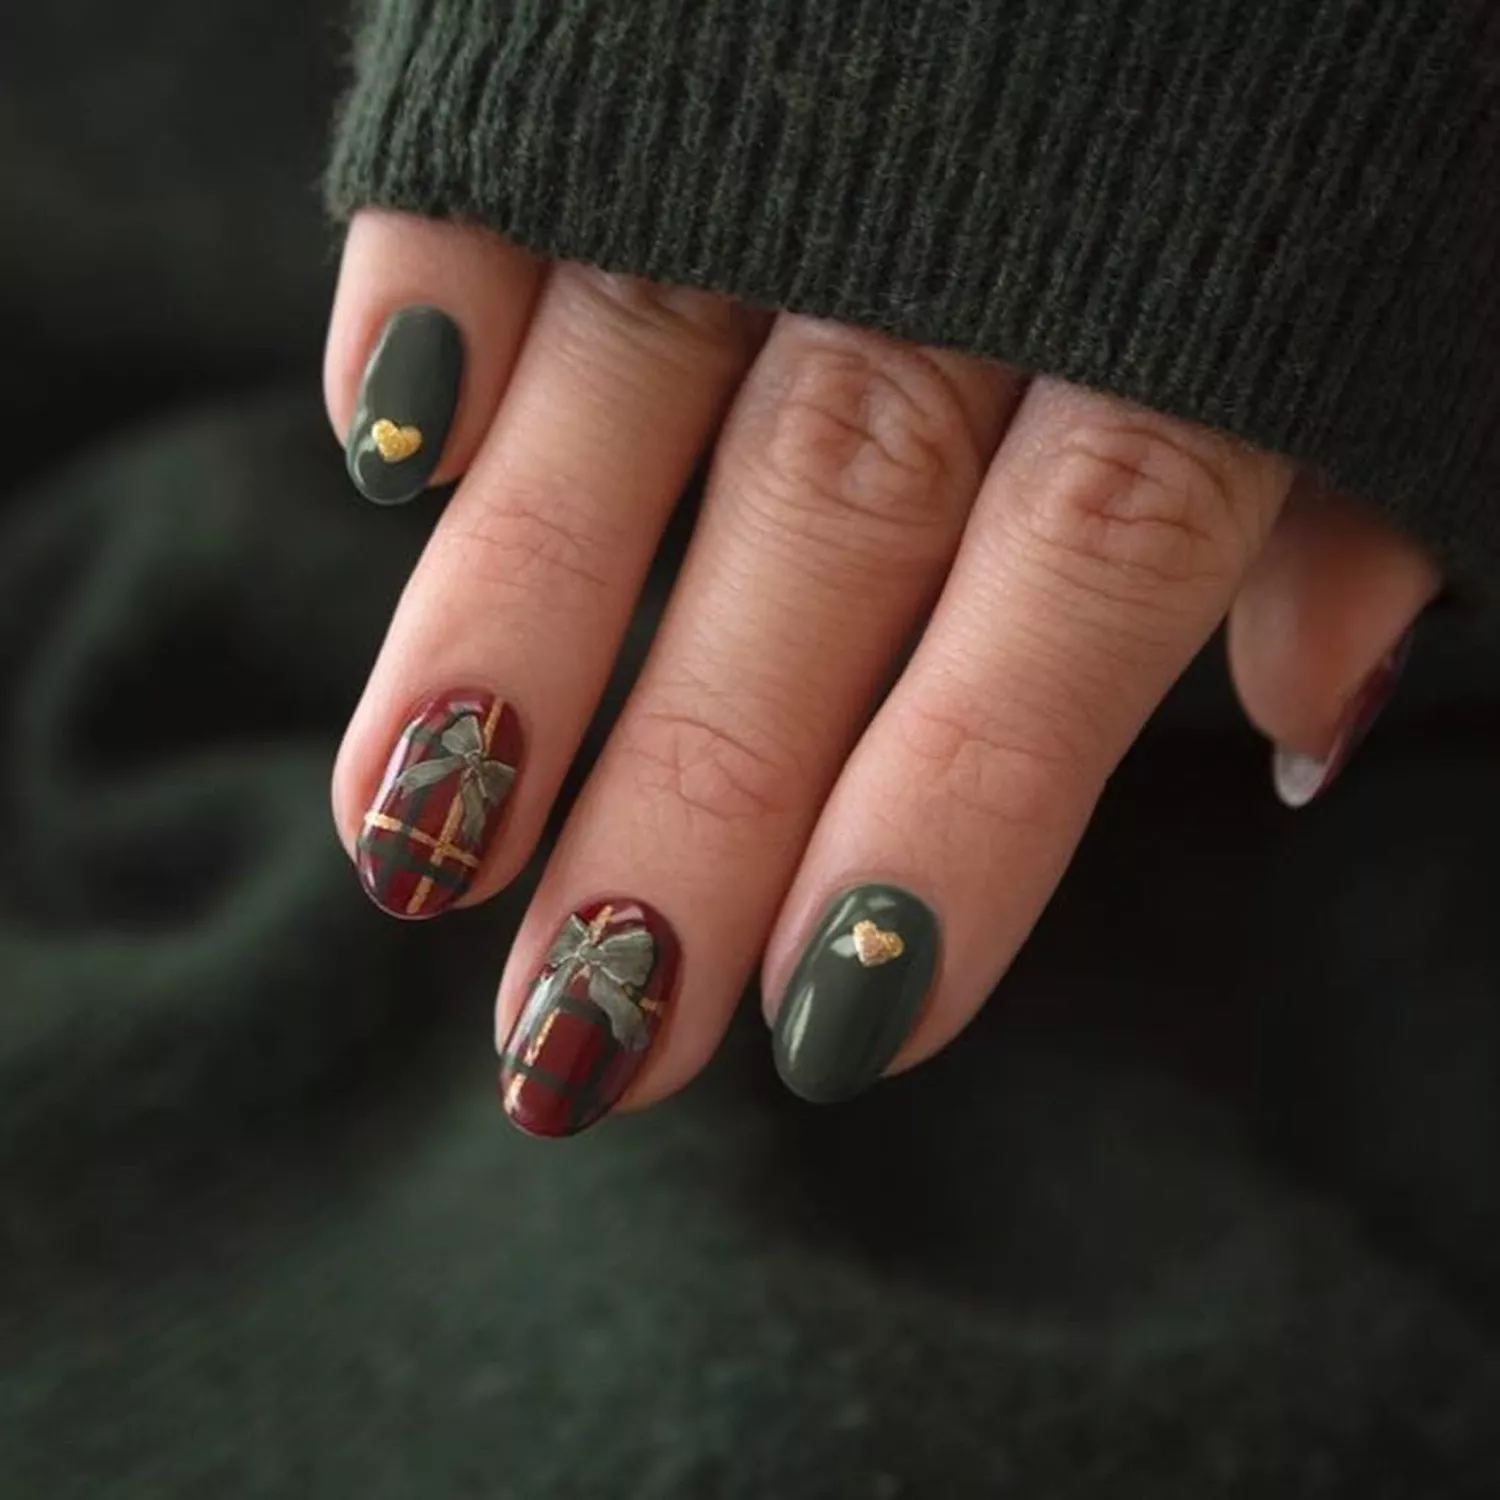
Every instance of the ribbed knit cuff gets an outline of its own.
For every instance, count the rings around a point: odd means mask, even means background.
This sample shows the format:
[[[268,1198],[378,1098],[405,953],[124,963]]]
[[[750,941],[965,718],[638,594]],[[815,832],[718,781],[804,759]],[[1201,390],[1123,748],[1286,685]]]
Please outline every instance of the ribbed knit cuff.
[[[1466,572],[1500,575],[1500,7],[1487,0],[726,0],[370,0],[358,36],[355,84],[343,110],[327,192],[339,216],[366,204],[482,222],[535,250],[982,352],[1216,426],[1319,467],[1338,483],[1383,503]]]

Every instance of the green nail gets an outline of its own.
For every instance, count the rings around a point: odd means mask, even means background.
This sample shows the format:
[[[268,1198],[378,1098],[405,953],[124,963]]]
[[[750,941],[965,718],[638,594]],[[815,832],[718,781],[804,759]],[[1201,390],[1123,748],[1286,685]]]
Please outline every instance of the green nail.
[[[935,912],[911,894],[894,886],[871,884],[850,889],[830,906],[803,954],[779,1010],[774,1031],[774,1054],[779,1075],[792,1091],[810,1102],[831,1103],[854,1097],[878,1080],[900,1049],[922,1009],[939,963],[939,927]]]
[[[435,307],[409,307],[392,315],[366,368],[357,410],[346,444],[347,468],[358,489],[372,502],[389,505],[404,503],[422,492],[437,469],[458,404],[464,361],[463,339],[455,322]]]

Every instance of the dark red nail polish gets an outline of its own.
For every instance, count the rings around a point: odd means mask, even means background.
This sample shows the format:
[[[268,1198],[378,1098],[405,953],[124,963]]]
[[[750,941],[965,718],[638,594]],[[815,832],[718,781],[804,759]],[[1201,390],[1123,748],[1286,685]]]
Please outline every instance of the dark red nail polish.
[[[1276,746],[1273,756],[1273,783],[1279,799],[1288,807],[1300,809],[1330,790],[1391,699],[1410,655],[1414,632],[1409,630],[1372,671],[1347,707],[1329,753],[1321,759]]]
[[[489,692],[464,690],[436,694],[422,705],[397,741],[373,805],[366,814],[357,845],[357,869],[368,894],[386,911],[402,918],[429,918],[449,908],[467,892],[499,827],[521,761],[523,742],[518,718],[510,705]]]
[[[538,1136],[567,1136],[585,1129],[612,1109],[639,1070],[657,1034],[674,989],[680,950],[671,928],[657,912],[639,901],[618,898],[582,906],[568,917],[537,974],[501,1056],[500,1087],[504,1111],[519,1128]]]

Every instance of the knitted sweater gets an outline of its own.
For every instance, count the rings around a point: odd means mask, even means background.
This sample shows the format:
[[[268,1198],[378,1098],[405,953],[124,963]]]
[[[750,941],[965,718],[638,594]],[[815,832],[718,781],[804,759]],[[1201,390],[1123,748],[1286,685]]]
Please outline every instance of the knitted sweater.
[[[1117,393],[1292,455],[1383,506],[1466,574],[1490,575],[1500,549],[1500,9],[1490,0],[921,0],[367,0],[327,189],[337,214],[370,204],[482,222],[535,250],[960,347]]]
[[[430,505],[373,512],[353,498],[317,393],[328,236],[305,193],[323,151],[337,0],[73,0],[0,11],[0,261],[0,391],[10,434],[0,505],[0,1500],[1496,1500],[1500,1488],[1500,717],[1500,651],[1476,615],[1448,610],[1424,627],[1418,661],[1367,756],[1315,816],[1283,814],[1213,654],[1181,684],[1112,781],[1078,860],[999,996],[944,1056],[846,1107],[809,1109],[778,1085],[754,999],[707,1072],[677,1098],[552,1151],[499,1119],[490,1038],[495,987],[532,886],[440,923],[393,923],[362,896],[327,818],[327,769],[395,600],[431,525]],[[667,545],[608,707],[616,709],[663,603],[681,545]]]

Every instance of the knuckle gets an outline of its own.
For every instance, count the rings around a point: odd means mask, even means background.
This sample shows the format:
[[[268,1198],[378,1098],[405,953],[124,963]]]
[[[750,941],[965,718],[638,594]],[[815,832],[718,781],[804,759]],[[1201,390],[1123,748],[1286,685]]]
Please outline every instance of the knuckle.
[[[646,347],[659,354],[680,348],[747,351],[753,326],[743,306],[726,297],[693,288],[650,281],[640,277],[575,263],[567,266],[562,274],[567,295],[584,313],[582,320],[591,344],[602,329],[623,337],[633,345]]]
[[[973,703],[960,700],[914,703],[895,721],[903,750],[916,763],[922,783],[940,787],[945,798],[982,822],[1012,827],[1040,827],[1049,824],[1060,798],[1089,774],[1092,759],[1082,734],[1047,716],[1033,715],[1034,728],[1026,734]]]
[[[721,834],[752,836],[768,821],[783,820],[795,807],[796,768],[785,753],[773,745],[768,737],[724,720],[702,708],[660,704],[632,715],[628,726],[622,725],[622,750],[636,761],[649,792],[675,800]]]
[[[1190,590],[1202,585],[1227,583],[1241,568],[1250,544],[1219,439],[1144,416],[1136,420],[1092,421],[1071,427],[1046,461],[1039,480],[1021,500],[1021,516],[1031,539],[1064,563],[1073,581],[1135,600],[1159,596],[1159,589]]]
[[[537,599],[603,594],[610,589],[610,539],[601,533],[596,518],[585,516],[559,485],[515,486],[507,486],[503,502],[486,505],[441,529],[445,546],[462,554],[462,567],[495,591]]]
[[[856,330],[820,331],[796,342],[770,396],[764,427],[754,434],[752,463],[757,466],[756,485],[784,522],[788,517],[830,539],[855,535],[870,547],[948,537],[955,508],[967,504],[977,486],[981,461],[977,441],[950,377],[919,349]],[[861,522],[858,533],[849,533],[849,519]]]

